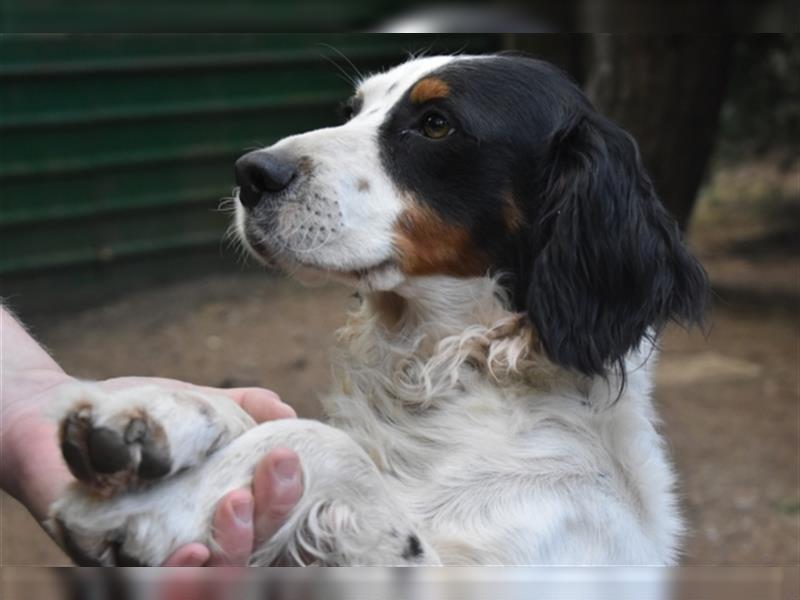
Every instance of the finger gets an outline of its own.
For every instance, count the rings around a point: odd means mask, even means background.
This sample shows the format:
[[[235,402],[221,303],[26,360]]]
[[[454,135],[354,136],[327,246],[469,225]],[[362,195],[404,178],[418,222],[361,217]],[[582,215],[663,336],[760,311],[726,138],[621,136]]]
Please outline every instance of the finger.
[[[272,391],[260,388],[239,388],[228,390],[222,390],[242,407],[257,423],[286,418],[296,418],[296,413],[292,407],[282,402],[279,396]]]
[[[284,418],[296,418],[296,412],[288,405],[282,402],[278,394],[268,389],[252,387],[244,388],[231,388],[227,389],[196,385],[175,379],[152,377],[123,377],[106,380],[102,383],[108,390],[124,389],[135,385],[152,384],[174,389],[196,390],[217,395],[222,394],[227,396],[241,406],[257,422],[261,422]]]
[[[268,389],[251,387],[247,388],[229,388],[229,389],[193,386],[204,391],[214,394],[224,394],[242,407],[257,423],[286,418],[296,418],[296,413],[292,407],[282,402],[278,394]]]
[[[254,504],[253,497],[250,491],[245,489],[239,489],[230,492],[221,500],[217,508],[213,521],[214,538],[219,550],[212,553],[209,564],[214,566],[225,565],[245,565],[252,553],[254,540],[253,511]]]
[[[288,448],[274,448],[257,465],[254,473],[253,492],[255,503],[255,535],[256,543],[260,543],[270,538],[283,524],[287,517],[299,500],[303,492],[302,472],[297,454]]]
[[[165,567],[194,567],[206,565],[210,557],[210,550],[205,546],[198,543],[191,543],[180,547],[161,565]]]

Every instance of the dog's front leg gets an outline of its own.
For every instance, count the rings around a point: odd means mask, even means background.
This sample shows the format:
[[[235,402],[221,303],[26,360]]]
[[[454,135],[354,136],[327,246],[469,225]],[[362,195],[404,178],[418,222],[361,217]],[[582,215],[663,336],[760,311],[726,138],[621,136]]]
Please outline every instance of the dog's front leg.
[[[427,541],[420,524],[413,521],[406,510],[390,492],[382,475],[363,449],[342,431],[315,421],[296,420],[262,425],[235,442],[231,451],[241,444],[249,453],[252,439],[259,455],[268,448],[279,445],[294,449],[300,457],[304,480],[304,495],[281,529],[257,548],[251,561],[256,565],[289,564],[351,565],[439,565],[438,555]]]
[[[346,433],[315,421],[293,420],[274,421],[254,427],[237,413],[226,414],[231,404],[143,389],[108,398],[94,398],[90,390],[80,390],[62,422],[62,444],[67,462],[83,476],[51,507],[51,529],[64,548],[82,564],[114,565],[124,563],[159,564],[178,547],[193,540],[213,545],[212,517],[217,502],[228,491],[250,485],[256,463],[273,447],[289,447],[299,454],[304,481],[304,495],[274,537],[258,544],[251,564],[306,564],[353,565],[438,564],[438,558],[407,514],[388,491],[382,476],[363,450]],[[162,466],[154,475],[143,467],[153,454],[153,440]]]

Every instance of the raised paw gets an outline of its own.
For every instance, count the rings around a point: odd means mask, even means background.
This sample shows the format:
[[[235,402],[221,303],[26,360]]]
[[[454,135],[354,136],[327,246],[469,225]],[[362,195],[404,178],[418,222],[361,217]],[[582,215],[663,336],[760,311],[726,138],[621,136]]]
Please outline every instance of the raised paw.
[[[169,443],[164,428],[144,411],[137,408],[116,415],[116,419],[101,425],[95,421],[93,407],[86,404],[77,406],[62,420],[60,428],[61,450],[68,467],[76,478],[88,484],[102,496],[110,495],[123,488],[130,488],[140,481],[159,479],[172,471],[172,461]]]
[[[109,539],[99,536],[85,535],[77,535],[68,529],[62,521],[55,519],[50,522],[51,533],[57,542],[77,566],[88,567],[113,566],[145,566],[136,559],[126,555],[122,548],[122,543],[113,539]]]
[[[99,497],[109,497],[121,491],[140,487],[197,464],[209,454],[253,425],[252,420],[233,402],[186,390],[175,390],[153,386],[126,389],[109,393],[92,384],[82,384],[69,390],[63,404],[67,408],[60,421],[59,432],[62,455],[72,474]]]
[[[211,518],[202,510],[197,510],[184,500],[192,495],[192,490],[197,488],[197,481],[188,476],[171,478],[158,485],[133,494],[122,494],[109,498],[100,498],[81,485],[71,486],[51,505],[45,525],[55,540],[78,566],[124,566],[159,565],[178,546],[194,540],[203,540],[208,527],[202,525]]]

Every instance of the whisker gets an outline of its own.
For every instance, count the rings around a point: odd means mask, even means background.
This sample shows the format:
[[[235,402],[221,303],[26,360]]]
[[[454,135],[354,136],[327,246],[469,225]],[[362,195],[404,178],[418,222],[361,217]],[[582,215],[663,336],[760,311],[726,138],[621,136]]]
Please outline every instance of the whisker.
[[[351,60],[340,50],[333,45],[322,42],[318,44],[332,50],[338,54],[341,58],[345,60],[348,65],[352,68],[358,78],[358,82],[354,81],[354,87],[357,87],[357,83],[361,82],[365,79],[363,74],[361,72]]]
[[[347,82],[348,85],[354,88],[357,87],[358,83],[345,69],[334,60],[330,57],[320,53],[320,57],[324,58],[328,62],[337,69],[340,78]]]

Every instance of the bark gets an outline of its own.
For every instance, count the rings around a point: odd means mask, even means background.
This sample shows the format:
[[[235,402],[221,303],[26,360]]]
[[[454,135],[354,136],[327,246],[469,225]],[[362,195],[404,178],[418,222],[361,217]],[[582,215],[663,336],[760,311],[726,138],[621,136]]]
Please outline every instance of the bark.
[[[595,37],[589,75],[588,93],[598,110],[630,132],[639,143],[643,162],[650,174],[662,201],[685,229],[688,223],[715,141],[720,110],[724,95],[733,42],[732,36],[706,35],[600,35]]]

